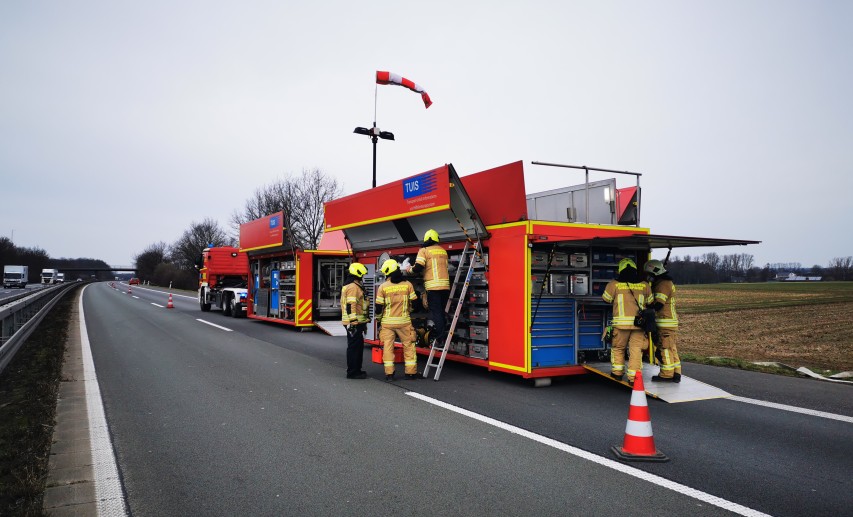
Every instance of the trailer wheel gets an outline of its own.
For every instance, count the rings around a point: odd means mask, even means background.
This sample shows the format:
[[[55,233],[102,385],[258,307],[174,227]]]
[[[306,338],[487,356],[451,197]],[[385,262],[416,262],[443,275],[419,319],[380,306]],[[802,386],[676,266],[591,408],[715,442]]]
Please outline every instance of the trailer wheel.
[[[205,295],[205,291],[203,288],[200,292],[199,299],[200,308],[202,312],[209,312],[211,308],[211,304],[209,303],[204,303]]]

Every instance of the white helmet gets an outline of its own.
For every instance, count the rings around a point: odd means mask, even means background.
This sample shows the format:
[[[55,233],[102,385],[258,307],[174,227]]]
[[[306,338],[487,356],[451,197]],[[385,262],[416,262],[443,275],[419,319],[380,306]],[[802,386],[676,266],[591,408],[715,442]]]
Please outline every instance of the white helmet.
[[[667,272],[665,268],[663,263],[659,260],[654,260],[654,259],[646,262],[644,267],[644,271],[655,276],[659,276]]]

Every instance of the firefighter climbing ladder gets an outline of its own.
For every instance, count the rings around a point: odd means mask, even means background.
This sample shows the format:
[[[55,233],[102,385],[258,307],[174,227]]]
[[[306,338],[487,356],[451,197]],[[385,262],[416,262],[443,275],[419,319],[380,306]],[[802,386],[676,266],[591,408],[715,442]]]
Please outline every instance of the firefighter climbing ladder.
[[[469,241],[465,243],[455,275],[445,312],[448,312],[457,289],[463,268],[468,260],[467,271],[458,298],[452,322],[447,330],[443,346],[439,347],[437,343],[431,348],[423,374],[423,378],[428,378],[431,366],[436,368],[434,380],[438,381],[444,364],[461,311],[478,256],[481,254],[480,241]],[[433,362],[437,352],[440,352],[440,357],[437,363]]]

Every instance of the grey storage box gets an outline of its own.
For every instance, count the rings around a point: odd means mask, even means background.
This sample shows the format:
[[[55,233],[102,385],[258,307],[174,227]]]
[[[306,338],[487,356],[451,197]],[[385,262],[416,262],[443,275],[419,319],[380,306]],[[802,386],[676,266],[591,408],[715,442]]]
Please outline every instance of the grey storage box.
[[[551,261],[551,266],[558,267],[568,267],[569,263],[569,257],[567,253],[559,252],[554,252]]]
[[[581,296],[589,294],[589,278],[587,274],[576,274],[571,276],[571,292],[572,294]]]
[[[583,253],[574,253],[569,256],[570,267],[578,268],[587,267],[588,265],[588,256]]]
[[[475,343],[471,343],[468,347],[468,356],[474,358],[484,359],[488,359],[488,346],[486,345]]]
[[[488,307],[475,307],[470,308],[468,317],[471,322],[488,322]]]
[[[550,274],[550,294],[559,295],[567,295],[571,292],[569,283],[570,279],[568,274]]]
[[[471,340],[484,341],[488,341],[488,327],[484,326],[479,326],[473,325],[469,327],[469,337]]]
[[[467,295],[471,303],[479,304],[483,304],[488,303],[488,290],[484,289],[471,289]]]

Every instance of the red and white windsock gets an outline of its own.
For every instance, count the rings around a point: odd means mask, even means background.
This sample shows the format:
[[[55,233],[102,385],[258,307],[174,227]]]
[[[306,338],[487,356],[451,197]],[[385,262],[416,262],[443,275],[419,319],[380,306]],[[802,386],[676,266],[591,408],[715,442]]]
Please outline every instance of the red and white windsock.
[[[376,71],[376,80],[377,84],[388,85],[400,85],[420,94],[425,105],[425,108],[429,108],[432,103],[428,95],[423,88],[412,81],[396,74],[385,71]]]
[[[625,461],[668,461],[668,457],[656,449],[654,441],[648,406],[643,383],[642,372],[638,371],[636,375],[631,398],[627,423],[622,447],[614,446],[611,449],[618,458]]]

